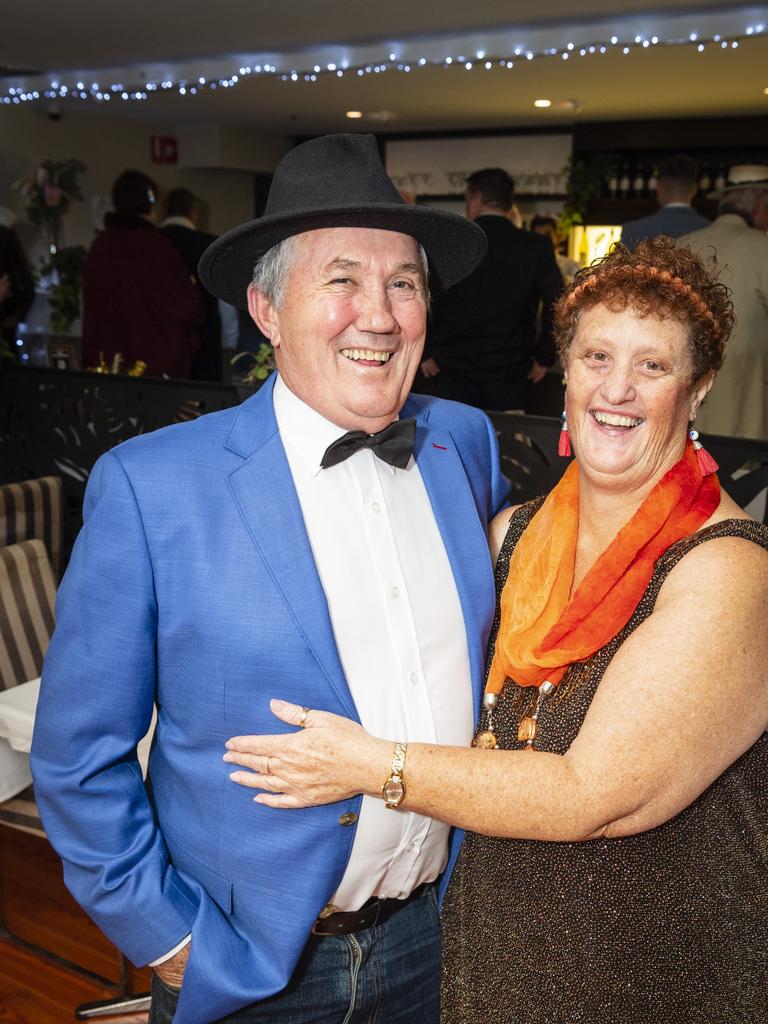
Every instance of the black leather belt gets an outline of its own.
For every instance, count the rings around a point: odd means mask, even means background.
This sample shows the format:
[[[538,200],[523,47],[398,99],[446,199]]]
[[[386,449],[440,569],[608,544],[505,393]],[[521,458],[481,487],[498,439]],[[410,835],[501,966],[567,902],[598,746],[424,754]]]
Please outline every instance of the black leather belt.
[[[353,934],[374,926],[382,924],[405,906],[424,895],[434,883],[424,883],[419,886],[405,899],[384,898],[386,899],[371,898],[356,912],[334,912],[318,916],[312,928],[312,933],[316,935],[333,936]]]

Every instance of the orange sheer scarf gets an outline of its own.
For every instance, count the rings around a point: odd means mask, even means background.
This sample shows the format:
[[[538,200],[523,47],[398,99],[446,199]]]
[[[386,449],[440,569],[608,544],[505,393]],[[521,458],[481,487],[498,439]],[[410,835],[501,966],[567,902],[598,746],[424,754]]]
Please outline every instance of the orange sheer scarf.
[[[571,597],[579,515],[579,465],[574,461],[531,521],[515,548],[502,594],[499,632],[485,691],[499,694],[508,677],[521,686],[539,685],[546,680],[558,684],[572,663],[585,660],[606,644],[625,625],[636,608],[651,577],[656,559],[674,543],[699,529],[719,505],[720,489],[716,475],[703,477],[690,441],[681,460],[658,482],[635,513],[593,565]]]

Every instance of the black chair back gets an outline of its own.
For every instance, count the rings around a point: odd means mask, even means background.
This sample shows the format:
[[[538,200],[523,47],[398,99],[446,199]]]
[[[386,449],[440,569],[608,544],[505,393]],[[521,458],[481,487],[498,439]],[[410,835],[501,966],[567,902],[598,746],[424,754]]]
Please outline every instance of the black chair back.
[[[488,414],[497,435],[500,450],[502,470],[510,481],[509,502],[515,506],[548,493],[560,479],[570,460],[558,456],[557,451],[561,422],[558,418],[533,416],[500,412],[489,412]]]

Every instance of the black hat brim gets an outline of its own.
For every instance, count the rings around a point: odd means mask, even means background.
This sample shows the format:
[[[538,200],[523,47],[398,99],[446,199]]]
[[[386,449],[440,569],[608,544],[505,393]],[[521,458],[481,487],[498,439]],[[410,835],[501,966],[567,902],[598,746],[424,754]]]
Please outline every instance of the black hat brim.
[[[400,206],[391,204],[299,210],[287,215],[266,216],[239,226],[219,237],[204,253],[199,263],[199,277],[206,289],[218,298],[238,308],[247,309],[247,292],[257,260],[272,247],[287,238],[304,232],[331,227],[359,227],[388,230],[411,235],[425,249],[430,266],[430,285],[433,290],[446,290],[464,278],[481,263],[487,248],[486,235],[477,225],[463,217],[428,207],[406,204]]]

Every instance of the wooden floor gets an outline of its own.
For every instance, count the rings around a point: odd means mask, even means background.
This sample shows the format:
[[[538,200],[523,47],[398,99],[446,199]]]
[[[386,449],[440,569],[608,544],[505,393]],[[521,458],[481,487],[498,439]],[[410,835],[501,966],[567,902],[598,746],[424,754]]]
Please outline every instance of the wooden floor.
[[[0,1024],[69,1024],[75,1020],[74,1012],[78,1004],[111,998],[120,975],[120,962],[117,952],[73,901],[63,885],[58,858],[45,840],[0,826],[0,919],[11,934],[42,947],[62,959],[55,961],[43,958],[0,936]],[[146,991],[149,987],[149,970],[131,971],[134,991]],[[147,1016],[99,1018],[112,1024],[140,1024]],[[65,961],[74,963],[91,973],[90,977],[66,966]]]
[[[73,971],[48,963],[0,938],[0,1021],[4,1024],[69,1024],[75,1020],[74,1010],[79,1004],[110,998],[113,992],[86,979]],[[144,1024],[147,1020],[147,1013],[100,1019],[111,1024]]]

